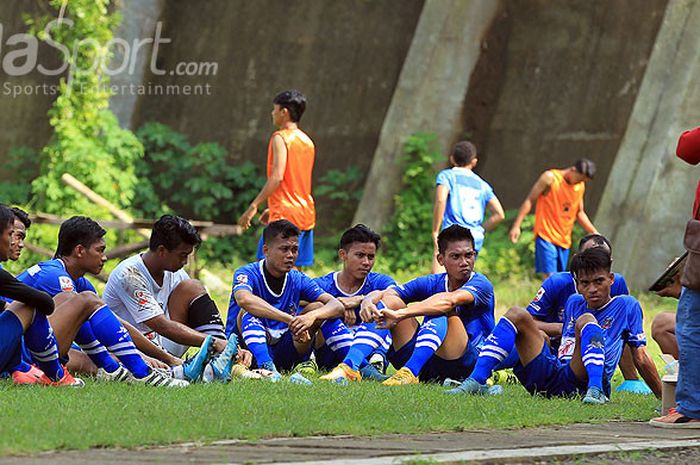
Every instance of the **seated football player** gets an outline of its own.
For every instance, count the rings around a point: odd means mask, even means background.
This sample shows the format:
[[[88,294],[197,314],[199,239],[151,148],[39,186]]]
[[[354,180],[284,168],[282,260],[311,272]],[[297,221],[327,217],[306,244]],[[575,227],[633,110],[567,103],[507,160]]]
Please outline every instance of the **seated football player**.
[[[297,257],[300,231],[294,224],[286,220],[277,220],[267,225],[263,233],[263,247],[264,259],[241,267],[235,271],[226,328],[227,335],[235,333],[240,334],[245,344],[252,353],[257,366],[271,372],[273,382],[281,379],[280,371],[292,369],[296,365],[309,359],[313,335],[323,321],[343,317],[345,308],[336,298],[321,289],[314,280],[293,268]],[[300,301],[322,304],[313,310],[301,315]]]
[[[220,313],[201,281],[190,279],[184,268],[189,256],[201,241],[196,229],[184,218],[165,214],[154,223],[149,242],[149,250],[142,254],[137,254],[121,262],[110,275],[104,291],[104,302],[122,319],[138,329],[144,335],[176,357],[180,357],[192,346],[201,348],[199,353],[207,365],[210,357],[217,353],[219,359],[209,367],[214,370],[214,379],[224,381],[229,380],[235,356],[242,362],[250,358],[248,351],[238,351],[235,337],[227,341]],[[196,363],[194,373],[189,375],[185,369],[185,378],[198,380],[200,363]],[[174,372],[179,377],[180,372],[177,368]]]
[[[407,283],[376,294],[363,301],[363,310],[373,315],[379,327],[391,331],[392,346],[388,354],[389,361],[399,370],[382,384],[390,386],[419,383],[419,379],[427,381],[441,381],[447,378],[462,379],[470,372],[482,343],[494,326],[494,294],[492,285],[485,276],[473,270],[476,255],[473,238],[469,229],[455,224],[441,231],[438,237],[438,262],[445,268],[446,273],[433,274],[417,278]],[[421,324],[417,317],[424,317]]]
[[[48,294],[32,288],[20,282],[4,269],[0,268],[0,295],[3,299],[3,308],[0,312],[0,372],[12,372],[13,381],[17,384],[36,384],[80,387],[84,385],[83,381],[72,376],[59,362],[58,350],[53,331],[46,317],[55,311],[54,302]],[[15,224],[16,217],[13,211],[4,205],[0,205],[0,261],[5,261],[15,255],[19,255],[17,251]],[[29,350],[43,355],[36,363],[39,367],[33,372],[27,371],[17,371],[17,367],[22,365],[22,350],[23,340]]]
[[[380,380],[387,378],[372,365],[367,363],[369,357],[374,353],[384,358],[391,342],[389,337],[376,342],[372,332],[375,323],[362,323],[359,313],[362,300],[373,291],[382,291],[397,283],[390,277],[380,273],[372,272],[377,251],[380,245],[380,236],[363,224],[358,224],[344,232],[340,240],[338,255],[343,265],[342,270],[314,279],[320,288],[337,298],[344,306],[344,317],[326,320],[320,325],[320,331],[316,334],[314,349],[317,365],[324,370],[331,370],[341,364],[335,372],[320,378],[335,381],[345,377],[345,369],[354,370],[357,374],[352,376],[361,376],[357,370],[362,366],[364,377]],[[346,360],[349,350],[354,343],[369,345],[373,348],[358,361]]]
[[[98,366],[98,379],[139,383],[151,386],[183,387],[188,385],[187,381],[172,378],[169,374],[148,366],[135,346],[127,330],[110,309],[98,296],[94,287],[85,277],[86,273],[99,274],[106,260],[104,236],[106,232],[99,224],[87,217],[77,216],[64,221],[59,230],[56,258],[34,265],[18,276],[19,281],[53,296],[59,310],[52,315],[50,322],[55,332],[60,356],[65,359],[73,342]],[[43,355],[30,349],[34,360],[40,360]],[[112,354],[119,360],[113,359]]]
[[[514,369],[514,373],[529,392],[549,397],[584,394],[583,402],[589,404],[603,404],[608,401],[611,389],[610,382],[625,345],[630,346],[634,364],[658,398],[661,393],[661,382],[655,366],[646,351],[646,337],[643,331],[643,312],[637,300],[628,295],[610,296],[615,274],[610,272],[612,261],[607,250],[599,247],[585,250],[576,254],[571,264],[571,271],[575,279],[579,294],[571,296],[566,303],[563,317],[564,325],[561,344],[557,355],[551,351],[546,337],[531,314],[522,308],[513,307],[500,320],[482,348],[473,372],[461,385],[447,392],[453,394],[484,394],[488,388],[486,382],[493,370],[515,347],[519,356],[519,362]]]
[[[562,331],[562,318],[564,306],[568,298],[577,292],[573,276],[570,271],[553,273],[543,283],[532,302],[528,305],[527,309],[538,322],[538,326],[550,336],[550,345],[555,352],[558,350]],[[616,390],[621,391],[645,394],[653,393],[639,378],[632,361],[630,349],[626,347],[621,358],[620,367],[625,381]],[[582,251],[592,247],[602,247],[612,255],[612,246],[607,238],[599,234],[589,234],[580,240],[578,250]],[[618,273],[614,273],[614,280],[611,290],[611,296],[622,295],[628,295],[629,291],[623,276]],[[517,361],[517,355],[513,354],[510,358],[512,367]]]

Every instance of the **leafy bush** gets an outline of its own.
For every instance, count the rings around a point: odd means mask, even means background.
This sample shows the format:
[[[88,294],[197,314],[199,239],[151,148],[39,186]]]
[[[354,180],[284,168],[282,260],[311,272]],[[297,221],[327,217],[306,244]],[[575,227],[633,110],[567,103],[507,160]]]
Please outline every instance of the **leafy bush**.
[[[313,192],[319,212],[319,216],[324,218],[324,222],[334,227],[344,227],[350,224],[356,208],[363,194],[363,174],[357,166],[351,166],[345,170],[331,169],[321,176],[315,184]]]
[[[0,197],[3,203],[13,205],[25,205],[29,204],[32,197],[32,188],[31,184],[32,180],[36,178],[39,172],[38,155],[34,149],[27,147],[18,147],[9,149],[7,158],[3,165],[3,169],[8,173],[12,173],[11,178],[6,181],[0,182]]]
[[[433,248],[431,237],[433,204],[433,196],[436,172],[434,165],[439,161],[444,160],[444,156],[435,147],[436,135],[420,133],[410,136],[404,146],[404,163],[405,169],[399,193],[394,197],[394,213],[388,225],[385,236],[386,247],[384,258],[389,261],[392,270],[430,270]]]

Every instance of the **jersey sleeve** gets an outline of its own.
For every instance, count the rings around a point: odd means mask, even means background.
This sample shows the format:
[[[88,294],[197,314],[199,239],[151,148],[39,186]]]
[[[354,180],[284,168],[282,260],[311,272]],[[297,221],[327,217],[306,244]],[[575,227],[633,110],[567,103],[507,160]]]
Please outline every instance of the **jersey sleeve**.
[[[555,297],[552,291],[551,281],[551,277],[544,281],[531,302],[528,305],[527,310],[531,315],[538,319],[547,317],[553,310]]]
[[[47,267],[43,268],[38,264],[33,266],[19,276],[21,280],[23,276],[28,276],[28,279],[34,278],[32,287],[48,293],[49,295],[54,296],[62,292],[69,292],[76,291],[74,283],[71,277],[64,271],[59,272],[54,268]]]
[[[326,276],[316,277],[318,278],[313,278],[313,280],[316,284],[318,286],[323,290],[326,292],[333,294],[332,276],[332,274],[330,279],[329,280],[329,275],[324,275]]]
[[[622,275],[616,274],[615,277],[615,281],[612,286],[611,293],[612,296],[621,295],[629,295],[629,290],[625,280]]]
[[[164,310],[157,301],[149,287],[148,282],[146,278],[136,266],[129,266],[124,268],[120,276],[118,276],[116,281],[118,288],[115,293],[117,297],[132,317],[136,323],[140,323],[164,314]]]
[[[241,290],[247,290],[251,292],[255,293],[254,288],[254,276],[247,267],[242,267],[237,269],[234,273],[232,291],[232,295]]]
[[[393,287],[401,299],[407,304],[413,302],[417,302],[426,299],[429,295],[430,284],[429,280],[429,276],[422,276],[414,279],[404,284]]]
[[[436,180],[436,186],[440,186],[441,185],[445,186],[449,188],[449,179],[448,170],[444,170],[439,173],[438,174]]]
[[[489,281],[484,276],[478,276],[478,279],[473,279],[467,282],[461,289],[470,292],[474,298],[473,307],[487,308],[493,299],[494,294],[493,287]]]
[[[54,302],[50,295],[46,293],[31,287],[19,281],[4,269],[0,269],[0,294],[4,297],[21,302],[29,306],[46,315],[53,313],[54,307]]]
[[[484,181],[483,198],[484,196],[484,204],[488,203],[491,200],[496,197],[496,196],[491,185]]]
[[[80,283],[79,285],[80,289],[78,289],[78,292],[88,291],[97,294],[97,291],[92,283],[87,279],[86,278],[82,278]]]
[[[377,290],[381,291],[393,286],[396,286],[396,281],[391,277],[387,275],[383,274],[378,274],[374,283],[373,284],[373,290]]]
[[[300,299],[308,302],[312,302],[317,301],[320,296],[326,292],[317,284],[315,280],[300,272],[299,274],[300,294]]]
[[[628,326],[627,330],[624,334],[625,342],[632,347],[637,347],[646,346],[647,342],[643,327],[643,312],[639,302],[634,299],[629,299],[629,304],[627,308],[627,318]]]

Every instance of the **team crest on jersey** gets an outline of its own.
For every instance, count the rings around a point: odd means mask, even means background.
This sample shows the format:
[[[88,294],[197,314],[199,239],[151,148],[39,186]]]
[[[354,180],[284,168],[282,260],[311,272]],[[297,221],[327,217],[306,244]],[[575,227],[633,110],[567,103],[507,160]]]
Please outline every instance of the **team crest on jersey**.
[[[534,301],[537,302],[542,298],[545,293],[545,290],[542,286],[537,292],[534,298]]]
[[[59,283],[62,291],[67,292],[72,291],[74,290],[74,286],[73,282],[71,278],[67,276],[60,276],[59,279]]]
[[[601,324],[601,328],[604,329],[608,329],[612,326],[614,319],[611,317],[607,317]]]
[[[246,284],[248,283],[248,279],[247,275],[241,274],[236,277],[236,283],[239,284]]]
[[[146,293],[142,290],[135,290],[134,293],[134,297],[138,304],[142,306],[147,304],[148,301]]]

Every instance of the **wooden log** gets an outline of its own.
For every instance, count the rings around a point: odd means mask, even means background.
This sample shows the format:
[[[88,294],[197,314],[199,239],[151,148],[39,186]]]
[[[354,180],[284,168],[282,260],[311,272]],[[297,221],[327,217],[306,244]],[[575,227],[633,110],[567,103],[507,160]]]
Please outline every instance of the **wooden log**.
[[[132,254],[136,252],[147,248],[149,244],[149,240],[145,240],[137,243],[128,244],[119,246],[109,250],[106,254],[108,259],[121,258]]]

